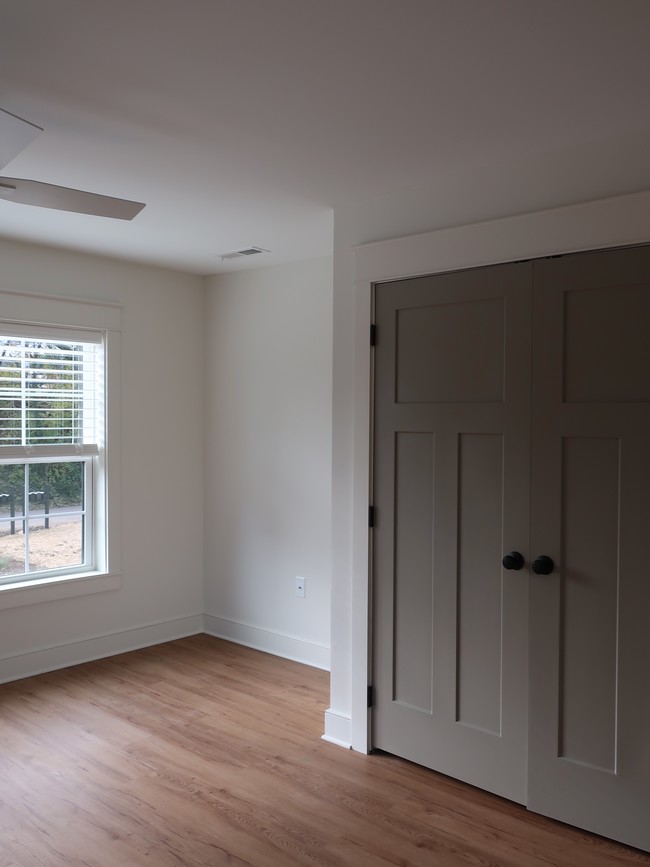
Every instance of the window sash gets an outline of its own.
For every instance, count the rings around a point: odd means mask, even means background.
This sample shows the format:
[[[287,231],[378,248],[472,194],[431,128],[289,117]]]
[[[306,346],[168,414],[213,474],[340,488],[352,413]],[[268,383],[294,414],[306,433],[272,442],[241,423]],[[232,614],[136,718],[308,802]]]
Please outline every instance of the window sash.
[[[48,327],[23,328],[4,324],[0,332],[0,459],[6,456],[20,458],[34,454],[45,456],[58,456],[64,453],[60,446],[66,446],[68,451],[85,447],[99,448],[103,435],[103,337],[101,333]],[[76,454],[90,453],[85,450]]]
[[[33,508],[29,496],[31,485],[28,470],[25,474],[25,487],[22,496],[22,511],[13,515],[3,515],[0,521],[0,532],[13,525],[16,532],[24,538],[24,556],[26,571],[0,576],[0,586],[19,584],[45,578],[86,573],[96,569],[96,546],[94,529],[95,519],[94,515],[95,495],[94,488],[95,460],[91,457],[70,456],[68,460],[62,459],[62,463],[79,462],[84,465],[83,484],[83,498],[81,508],[53,512],[49,513],[50,520],[67,516],[79,516],[81,520],[82,560],[79,564],[67,565],[45,569],[30,569],[30,533],[34,531],[30,525],[30,521],[43,521],[46,516]],[[37,458],[17,461],[1,461],[5,464],[23,465],[27,467],[43,461]]]

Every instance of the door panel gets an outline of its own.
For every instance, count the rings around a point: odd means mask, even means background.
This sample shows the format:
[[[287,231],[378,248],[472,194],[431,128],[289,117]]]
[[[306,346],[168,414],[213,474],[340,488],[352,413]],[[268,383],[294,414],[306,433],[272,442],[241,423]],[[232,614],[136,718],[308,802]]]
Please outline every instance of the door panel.
[[[609,276],[615,282],[601,286],[579,283],[570,290],[564,292],[564,397],[568,403],[646,401],[650,400],[650,379],[647,372],[648,283],[636,283],[638,276],[633,273],[629,276],[635,283],[623,285],[623,274]],[[550,268],[540,263],[535,267],[545,274]],[[624,254],[637,258],[643,254],[636,250]],[[592,254],[593,255],[622,257],[620,253]],[[587,257],[583,256],[578,261],[585,262]]]
[[[527,621],[527,571],[504,572],[500,566],[504,548],[528,551],[530,348],[530,268],[516,264],[377,286],[376,295],[377,338],[375,411],[373,641],[375,704],[373,712],[373,745],[519,801],[525,801]]]
[[[501,669],[503,620],[501,607],[502,593],[502,569],[503,437],[495,434],[461,434],[459,440],[458,470],[459,474],[458,519],[457,678],[457,722],[497,735],[501,735]]]
[[[432,434],[403,432],[396,435],[395,474],[396,481],[394,535],[396,573],[403,577],[394,589],[394,625],[395,663],[393,690],[393,701],[431,714],[433,709],[432,678],[432,590],[432,550],[430,535],[433,517],[433,480],[434,438]],[[418,665],[413,665],[413,659],[418,660]]]
[[[650,395],[649,382],[650,352],[646,331],[650,320],[650,250],[640,249],[569,256],[535,263],[531,534],[531,555],[549,554],[557,565],[552,574],[531,576],[530,752],[528,805],[531,809],[642,848],[650,849],[650,717],[649,713],[650,647],[648,624],[650,597],[647,563],[650,475]]]
[[[397,380],[397,403],[486,402],[503,402],[503,387],[504,303],[502,298],[476,298],[397,310],[396,345]],[[458,334],[472,349],[471,353],[458,352]]]
[[[560,702],[559,755],[567,760],[613,772],[616,768],[615,720],[616,698],[616,667],[618,619],[618,583],[620,487],[620,440],[615,438],[565,437],[563,441],[562,471],[563,481],[561,510],[563,539],[562,566],[565,579],[561,587],[560,675],[561,689]]]

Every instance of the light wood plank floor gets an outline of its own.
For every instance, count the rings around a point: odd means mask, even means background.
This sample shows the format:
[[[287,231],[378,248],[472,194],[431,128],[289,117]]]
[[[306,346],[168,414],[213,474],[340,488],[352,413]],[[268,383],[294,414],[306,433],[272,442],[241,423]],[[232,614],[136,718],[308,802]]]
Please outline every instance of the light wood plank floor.
[[[0,686],[0,867],[162,867],[184,865],[249,865],[253,867],[303,865],[478,867],[617,867],[650,863],[649,856],[531,814],[518,806],[387,755],[363,756],[320,741],[328,684],[328,674],[203,635]]]

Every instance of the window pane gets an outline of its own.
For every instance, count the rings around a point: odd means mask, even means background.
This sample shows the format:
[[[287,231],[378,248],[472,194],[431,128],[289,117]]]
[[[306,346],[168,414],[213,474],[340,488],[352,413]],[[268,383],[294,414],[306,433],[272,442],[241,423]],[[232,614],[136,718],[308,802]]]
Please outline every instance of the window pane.
[[[30,572],[57,569],[68,566],[79,566],[84,562],[83,553],[83,528],[81,515],[50,520],[50,527],[46,529],[43,520],[29,521],[29,562]]]
[[[10,342],[4,338],[0,338],[0,443],[5,444],[15,444],[21,442],[22,430],[22,399],[21,354],[14,349],[16,341]]]
[[[11,528],[12,518],[23,515],[24,503],[25,465],[21,464],[13,465],[0,465],[0,534],[10,532]]]
[[[25,539],[22,529],[22,522],[16,522],[13,536],[10,531],[10,525],[3,521],[0,525],[0,577],[3,578],[10,576],[23,574],[25,570]]]
[[[25,469],[25,465],[0,465],[0,577],[23,574],[25,570],[25,543],[23,531],[23,521],[19,519],[23,514]]]
[[[29,533],[28,554],[30,572],[80,565],[84,562],[83,541],[84,462],[71,461],[67,462],[36,463],[28,465],[29,483]]]
[[[37,514],[54,513],[61,511],[81,511],[83,507],[84,479],[84,464],[80,461],[65,462],[37,463],[29,465],[30,516],[34,518]]]

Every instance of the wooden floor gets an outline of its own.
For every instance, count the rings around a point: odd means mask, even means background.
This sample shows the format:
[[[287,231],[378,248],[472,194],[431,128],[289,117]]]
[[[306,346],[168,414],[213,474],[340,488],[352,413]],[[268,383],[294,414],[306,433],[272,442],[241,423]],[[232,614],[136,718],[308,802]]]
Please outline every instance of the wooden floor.
[[[548,867],[591,867],[650,864],[649,856],[525,812],[521,807],[394,758],[355,754],[320,740],[329,679],[326,673],[202,635],[45,675],[0,686],[0,867],[165,867],[169,865],[350,865],[354,867],[393,865]]]

